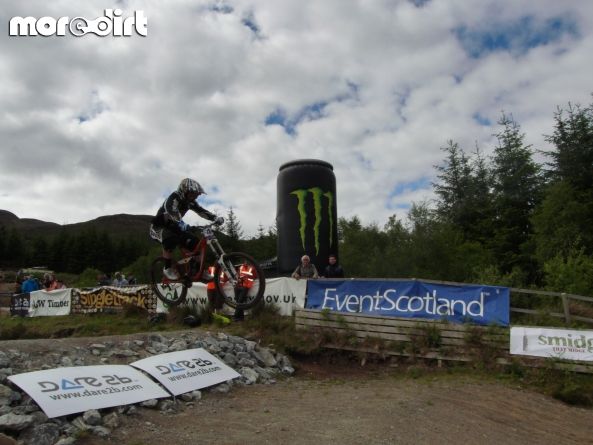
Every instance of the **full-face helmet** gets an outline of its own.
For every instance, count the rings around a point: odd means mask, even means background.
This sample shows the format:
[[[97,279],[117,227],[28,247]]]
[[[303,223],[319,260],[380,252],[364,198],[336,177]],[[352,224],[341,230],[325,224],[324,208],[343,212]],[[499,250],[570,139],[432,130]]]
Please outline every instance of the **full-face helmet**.
[[[202,187],[198,182],[194,180],[189,178],[184,178],[181,182],[178,188],[178,192],[184,199],[189,200],[194,200],[201,194],[206,194],[205,190]]]

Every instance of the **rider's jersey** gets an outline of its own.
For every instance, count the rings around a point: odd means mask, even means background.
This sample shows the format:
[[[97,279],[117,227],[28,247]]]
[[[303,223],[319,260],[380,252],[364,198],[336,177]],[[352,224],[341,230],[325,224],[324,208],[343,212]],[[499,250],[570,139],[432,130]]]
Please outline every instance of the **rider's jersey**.
[[[171,194],[163,203],[152,222],[155,227],[172,229],[172,227],[176,227],[188,210],[192,210],[200,216],[206,219],[213,221],[216,217],[213,213],[202,207],[195,200],[188,202],[182,199],[177,191]]]
[[[156,239],[161,238],[154,235],[162,235],[162,230],[167,229],[177,233],[182,230],[177,226],[189,209],[192,210],[200,216],[211,221],[215,220],[217,216],[201,206],[195,201],[187,201],[183,199],[179,193],[175,191],[167,198],[159,209],[152,221],[151,230],[151,236]]]

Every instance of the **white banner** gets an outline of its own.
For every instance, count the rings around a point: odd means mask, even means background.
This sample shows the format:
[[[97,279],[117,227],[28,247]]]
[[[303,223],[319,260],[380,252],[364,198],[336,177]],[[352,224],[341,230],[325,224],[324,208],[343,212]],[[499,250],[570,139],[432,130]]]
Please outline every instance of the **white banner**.
[[[202,348],[194,349],[161,354],[143,359],[130,364],[150,374],[174,395],[178,395],[227,381],[240,376],[237,372]]]
[[[171,396],[166,391],[138,370],[126,365],[100,365],[94,366],[68,367],[24,373],[7,377],[11,381],[32,397],[49,418],[95,409],[131,404],[151,399]]]
[[[204,309],[206,306],[208,301],[207,294],[207,289],[206,284],[199,282],[194,282],[188,290],[185,301],[184,305],[195,306],[200,310]],[[156,311],[158,313],[168,313],[168,308],[159,298],[157,302]]]
[[[280,277],[266,280],[266,289],[264,295],[264,301],[269,304],[272,304],[278,307],[281,315],[288,316],[292,316],[293,312],[295,308],[305,308],[305,301],[307,282],[305,279],[298,280],[291,278]]]
[[[56,316],[69,315],[71,306],[71,293],[72,289],[57,289],[59,290],[49,291],[41,290],[30,293],[30,298],[29,317],[44,316]]]
[[[524,355],[571,360],[593,361],[593,331],[556,329],[546,328],[518,327],[511,327],[511,335],[510,354]]]
[[[278,278],[266,279],[266,288],[263,299],[267,304],[271,304],[278,307],[280,315],[291,317],[295,308],[304,308],[306,295],[307,279],[298,280],[291,278],[280,277]],[[207,291],[207,286],[203,283],[193,283],[192,287],[188,289],[185,305],[194,306],[201,310],[205,308],[208,302]],[[159,300],[157,303],[157,312],[168,312],[167,307]],[[232,313],[226,305],[222,312]]]

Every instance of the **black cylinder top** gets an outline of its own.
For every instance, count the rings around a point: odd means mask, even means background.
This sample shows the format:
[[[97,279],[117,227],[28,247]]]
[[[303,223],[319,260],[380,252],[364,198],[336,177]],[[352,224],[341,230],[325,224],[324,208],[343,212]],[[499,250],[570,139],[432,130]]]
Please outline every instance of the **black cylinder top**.
[[[285,163],[280,166],[279,171],[281,171],[286,168],[295,166],[312,165],[322,166],[323,167],[328,168],[333,171],[333,165],[323,160],[311,159],[302,159],[290,161]]]

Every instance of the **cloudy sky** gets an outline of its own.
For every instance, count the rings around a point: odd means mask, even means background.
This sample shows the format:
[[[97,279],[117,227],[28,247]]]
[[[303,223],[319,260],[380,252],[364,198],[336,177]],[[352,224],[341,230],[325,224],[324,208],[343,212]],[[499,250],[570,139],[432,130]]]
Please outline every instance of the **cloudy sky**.
[[[412,201],[431,200],[435,168],[444,159],[440,148],[451,138],[471,153],[477,144],[487,154],[492,151],[500,112],[512,113],[535,149],[548,149],[543,136],[552,132],[555,107],[571,103],[591,104],[593,88],[593,2],[580,0],[497,1],[479,0],[251,0],[247,1],[149,0],[145,1],[3,0],[0,11],[0,111],[0,208],[22,217],[70,224],[116,213],[152,214],[183,177],[197,178],[209,193],[203,204],[224,216],[232,205],[247,235],[255,234],[258,225],[272,226],[276,211],[276,179],[280,164],[300,158],[318,158],[333,164],[337,182],[338,215],[384,224],[390,215],[404,217]],[[121,8],[121,19],[142,10],[148,21],[147,36],[102,37],[92,34],[42,37],[10,36],[7,27],[12,16],[95,19],[104,15],[105,8]]]

